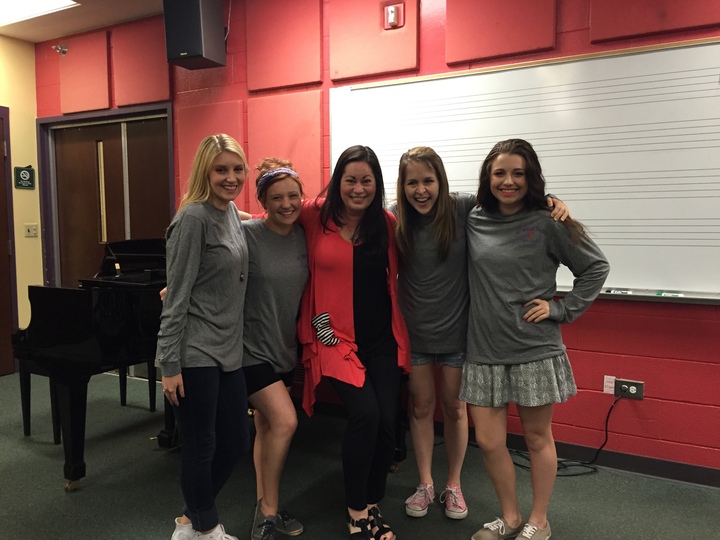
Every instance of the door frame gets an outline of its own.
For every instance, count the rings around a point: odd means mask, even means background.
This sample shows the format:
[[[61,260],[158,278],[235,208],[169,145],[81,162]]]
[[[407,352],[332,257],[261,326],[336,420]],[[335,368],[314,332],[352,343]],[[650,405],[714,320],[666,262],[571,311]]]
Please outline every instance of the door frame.
[[[11,322],[13,331],[18,330],[18,302],[17,279],[17,266],[16,255],[15,230],[13,206],[13,181],[11,161],[10,120],[10,110],[8,107],[0,106],[0,119],[2,119],[3,129],[3,136],[6,147],[5,163],[6,191],[7,212],[9,251],[9,258],[10,266],[9,270],[10,284],[11,316]]]
[[[60,128],[103,123],[116,123],[137,120],[150,116],[165,116],[167,120],[169,191],[168,207],[172,216],[175,210],[175,179],[174,164],[173,111],[171,102],[162,102],[146,105],[130,106],[117,109],[69,114],[61,116],[38,118],[36,123],[38,146],[38,177],[44,180],[39,182],[40,210],[42,223],[43,281],[45,286],[59,286],[59,251],[57,212],[56,178],[53,131]]]

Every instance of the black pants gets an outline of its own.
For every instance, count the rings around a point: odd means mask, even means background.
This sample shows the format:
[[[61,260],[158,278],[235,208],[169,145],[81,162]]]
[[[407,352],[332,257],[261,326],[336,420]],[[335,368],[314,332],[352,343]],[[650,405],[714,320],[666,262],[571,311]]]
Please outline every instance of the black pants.
[[[368,504],[376,504],[384,497],[388,472],[394,459],[396,414],[401,377],[401,371],[397,364],[397,357],[393,355],[370,355],[359,353],[360,360],[366,366],[366,380],[361,388],[330,378],[331,384],[347,408],[348,422],[342,449],[342,455],[347,507],[360,511],[365,509]]]
[[[182,438],[181,485],[185,503],[183,512],[192,522],[193,528],[197,531],[211,530],[219,523],[215,498],[228,479],[238,460],[249,448],[249,421],[247,415],[247,402],[245,381],[242,369],[224,373],[218,367],[198,367],[182,369],[185,397],[180,399],[178,407],[173,407]]]

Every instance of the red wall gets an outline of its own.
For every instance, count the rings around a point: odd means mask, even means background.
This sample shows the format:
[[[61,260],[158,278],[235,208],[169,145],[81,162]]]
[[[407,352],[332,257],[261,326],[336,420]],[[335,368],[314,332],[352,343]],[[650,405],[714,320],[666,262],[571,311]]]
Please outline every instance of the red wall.
[[[282,13],[287,0],[235,0],[225,0],[225,14],[231,11],[227,67],[193,71],[172,66],[169,81],[138,84],[143,73],[124,70],[121,75],[110,61],[109,88],[99,83],[97,91],[116,108],[118,90],[130,87],[133,100],[155,101],[167,82],[175,112],[176,184],[180,195],[197,140],[212,132],[227,131],[242,140],[252,166],[268,153],[277,153],[299,165],[311,195],[330,177],[329,146],[328,89],[345,84],[425,75],[704,38],[720,40],[720,7],[708,0],[684,0],[676,10],[676,0],[537,0],[528,12],[526,0],[406,0],[406,27],[393,30],[382,30],[382,8],[398,0],[302,0],[303,9],[292,10],[292,23],[278,27],[267,21],[268,13]],[[614,409],[610,424],[609,450],[720,469],[720,306],[600,300],[580,319],[563,329],[579,387],[579,396],[557,408],[555,423],[556,440],[595,448],[603,442],[605,416],[614,397],[602,392],[604,374],[646,382],[644,401],[622,400]],[[50,49],[57,41],[37,44],[38,116],[61,115],[61,104],[73,97],[63,85],[61,57]],[[158,71],[158,37],[141,21],[99,31],[107,34],[112,58],[117,43],[131,42],[134,34],[149,49],[144,69]],[[251,209],[252,189],[246,189],[240,204]],[[512,416],[510,429],[519,433],[519,422]],[[318,58],[306,56],[320,44]],[[113,39],[116,31],[122,30],[122,41]]]

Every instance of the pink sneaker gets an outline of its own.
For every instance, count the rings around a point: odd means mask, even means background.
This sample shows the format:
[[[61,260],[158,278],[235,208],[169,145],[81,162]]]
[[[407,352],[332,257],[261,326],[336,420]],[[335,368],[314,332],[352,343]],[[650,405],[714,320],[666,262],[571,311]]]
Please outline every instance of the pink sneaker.
[[[445,503],[445,514],[448,518],[455,519],[464,519],[467,515],[468,511],[460,486],[456,483],[454,483],[446,486],[440,497],[440,503]]]
[[[422,482],[416,489],[416,492],[406,500],[406,515],[413,517],[422,517],[426,515],[430,504],[434,499],[435,494],[433,486]]]

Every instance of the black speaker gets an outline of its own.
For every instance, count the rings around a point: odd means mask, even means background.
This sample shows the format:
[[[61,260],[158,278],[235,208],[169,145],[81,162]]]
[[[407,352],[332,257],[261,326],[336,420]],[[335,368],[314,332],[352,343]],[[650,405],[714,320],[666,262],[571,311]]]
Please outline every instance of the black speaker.
[[[168,62],[189,69],[199,69],[226,65],[225,32],[222,9],[222,0],[163,0],[166,43]]]

